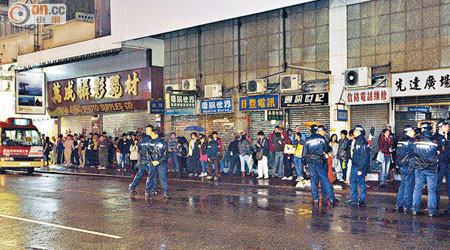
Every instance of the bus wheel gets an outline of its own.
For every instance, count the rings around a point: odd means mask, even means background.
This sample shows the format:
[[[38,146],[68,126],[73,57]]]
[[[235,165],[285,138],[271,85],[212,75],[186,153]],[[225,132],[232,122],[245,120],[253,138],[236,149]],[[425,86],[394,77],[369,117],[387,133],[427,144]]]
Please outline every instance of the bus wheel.
[[[28,168],[27,171],[28,175],[33,175],[34,169],[35,168]]]
[[[5,169],[1,169],[0,167],[0,174],[6,174],[6,170]]]

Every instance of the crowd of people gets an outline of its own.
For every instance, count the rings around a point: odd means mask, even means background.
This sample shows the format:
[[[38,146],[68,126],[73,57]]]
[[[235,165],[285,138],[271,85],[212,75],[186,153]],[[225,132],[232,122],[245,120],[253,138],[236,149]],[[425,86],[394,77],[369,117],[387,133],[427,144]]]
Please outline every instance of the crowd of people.
[[[235,134],[235,138],[224,148],[222,140],[216,130],[208,135],[195,132],[190,133],[189,140],[172,132],[167,140],[163,139],[157,129],[150,125],[144,134],[135,133],[125,134],[120,138],[107,137],[106,133],[98,134],[90,134],[86,137],[75,135],[60,136],[51,140],[43,135],[44,159],[46,166],[50,164],[64,165],[70,167],[93,167],[101,169],[116,167],[118,171],[130,171],[136,176],[130,187],[132,194],[136,193],[135,188],[145,173],[149,172],[146,187],[146,195],[157,194],[156,179],[159,175],[164,195],[168,199],[167,171],[195,177],[218,180],[222,175],[253,177],[258,179],[279,178],[286,181],[297,180],[297,187],[302,187],[306,179],[310,184],[314,203],[319,203],[319,183],[322,191],[322,199],[331,203],[337,202],[332,183],[346,183],[350,185],[350,198],[346,203],[358,206],[366,206],[366,180],[371,160],[370,154],[374,131],[372,127],[367,141],[365,129],[361,126],[355,126],[351,131],[341,130],[339,139],[336,133],[327,138],[327,128],[323,125],[311,125],[309,136],[300,132],[302,127],[298,126],[293,130],[276,126],[273,132],[267,136],[262,130],[258,132],[255,139],[247,133]],[[444,177],[450,178],[450,145],[448,136],[449,128],[447,121],[443,120],[436,124],[436,134],[432,133],[433,127],[431,123],[425,122],[416,130],[411,126],[405,126],[403,135],[395,138],[389,125],[380,134],[375,158],[381,169],[379,177],[381,187],[394,179],[392,167],[395,163],[401,174],[401,182],[395,207],[396,210],[418,214],[423,186],[427,182],[428,194],[428,212],[430,216],[436,216],[440,198],[439,191]],[[450,198],[450,184],[447,179],[447,184]]]

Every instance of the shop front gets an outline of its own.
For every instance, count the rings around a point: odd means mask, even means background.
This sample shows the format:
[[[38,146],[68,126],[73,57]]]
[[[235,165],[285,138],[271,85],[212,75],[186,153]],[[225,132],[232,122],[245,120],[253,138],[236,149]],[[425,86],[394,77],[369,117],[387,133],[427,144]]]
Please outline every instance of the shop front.
[[[282,117],[280,120],[279,116],[274,115],[269,118],[268,114],[280,110],[280,97],[277,93],[276,95],[259,95],[255,96],[239,97],[239,108],[241,112],[247,112],[247,131],[241,131],[244,132],[248,132],[254,138],[256,138],[256,134],[260,131],[263,131],[267,137],[274,131],[275,126],[282,126]]]
[[[166,94],[165,96],[166,108],[165,112],[166,116],[170,116],[170,122],[171,124],[169,132],[175,132],[179,136],[185,136],[187,139],[192,131],[184,131],[188,127],[195,126],[199,126],[199,123],[197,107],[197,99],[196,95],[188,94],[182,94],[174,93],[172,94]]]
[[[411,125],[416,127],[419,121],[428,120],[432,120],[449,119],[450,105],[450,69],[437,70],[392,74],[392,80],[393,84],[392,89],[393,102],[395,106],[395,126],[397,134],[400,134],[402,129],[406,125]]]
[[[204,100],[200,100],[200,116],[199,123],[202,127],[206,129],[206,133],[210,134],[214,131],[218,132],[219,136],[222,140],[223,146],[226,150],[230,142],[234,140],[234,134],[237,132],[235,128],[235,117],[233,111],[233,98],[224,98],[226,99]]]
[[[133,131],[143,131],[146,126],[150,124],[156,125],[159,114],[149,114],[148,109],[149,101],[153,99],[162,99],[162,68],[158,67],[148,67],[137,69],[117,72],[91,76],[49,82],[47,87],[48,95],[48,113],[53,117],[58,117],[58,122],[59,132],[63,134],[84,134],[92,132],[106,132],[108,136],[118,137],[123,133],[127,133]]]
[[[390,109],[391,93],[390,88],[386,87],[376,88],[356,90],[347,90],[345,93],[345,99],[346,105],[350,106],[350,127],[352,128],[357,125],[362,125],[365,129],[367,135],[371,128],[375,127],[375,138],[372,143],[371,160],[377,152],[378,143],[378,138],[382,131],[390,122]],[[368,171],[373,172],[380,167],[372,160],[370,170]]]
[[[287,94],[281,96],[281,107],[284,111],[285,117],[288,116],[286,127],[293,129],[297,126],[300,126],[301,131],[304,135],[309,136],[310,132],[309,128],[308,128],[303,125],[307,122],[317,122],[325,125],[330,129],[330,118],[329,95],[327,91],[322,93],[317,93]]]

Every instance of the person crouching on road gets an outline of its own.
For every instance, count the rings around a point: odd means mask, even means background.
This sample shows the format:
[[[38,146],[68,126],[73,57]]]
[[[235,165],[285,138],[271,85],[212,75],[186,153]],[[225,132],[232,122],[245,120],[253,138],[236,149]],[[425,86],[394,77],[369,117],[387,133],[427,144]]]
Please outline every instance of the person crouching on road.
[[[132,183],[130,184],[129,189],[131,191],[131,195],[137,195],[135,189],[142,178],[144,176],[145,172],[150,170],[151,159],[150,158],[150,142],[152,139],[150,136],[153,129],[152,125],[146,126],[146,133],[139,142],[138,145],[139,156],[138,165],[139,170],[134,179]],[[147,180],[145,191],[146,194],[156,194],[156,184],[155,178],[151,179],[149,173]]]
[[[412,214],[415,216],[419,214],[422,193],[425,182],[427,183],[428,195],[428,212],[430,217],[434,217],[437,216],[437,209],[436,190],[438,175],[439,159],[439,155],[442,150],[441,142],[436,137],[432,135],[432,125],[428,122],[423,122],[420,127],[422,131],[422,133],[416,137],[413,143],[413,157],[412,161],[415,169],[415,185],[413,197],[413,203]]]
[[[350,200],[346,201],[346,203],[361,206],[365,206],[366,200],[366,183],[365,179],[368,168],[370,164],[370,149],[367,141],[364,136],[365,136],[365,131],[363,127],[359,125],[356,125],[353,132],[355,138],[352,142],[351,148],[352,166],[350,174]],[[359,196],[358,193],[358,187],[359,189]]]
[[[306,140],[303,155],[305,159],[311,174],[311,185],[313,200],[314,203],[319,203],[319,192],[318,190],[319,182],[321,183],[322,193],[324,193],[331,204],[333,204],[338,201],[335,197],[334,191],[329,179],[328,178],[328,170],[326,162],[328,155],[331,151],[328,145],[327,141],[325,137],[326,133],[326,128],[323,124],[317,127],[317,132],[315,127],[311,127],[311,136]]]
[[[147,185],[149,182],[151,185],[149,190],[156,190],[156,181],[154,181],[157,173],[158,174],[164,197],[167,199],[170,199],[169,192],[167,177],[168,173],[168,144],[164,140],[159,137],[159,133],[158,129],[154,128],[149,131],[152,139],[150,142],[148,149],[150,150],[149,153],[150,162],[149,179],[153,181],[147,181]],[[147,192],[148,189],[146,189],[145,197],[150,197],[150,193]]]
[[[396,157],[395,161],[397,165],[400,169],[401,175],[401,183],[398,191],[397,200],[395,207],[395,211],[402,211],[406,212],[411,209],[413,201],[414,184],[415,174],[411,164],[413,154],[413,150],[412,148],[415,135],[415,131],[413,127],[409,125],[406,125],[403,130],[404,134],[397,143],[396,150]]]

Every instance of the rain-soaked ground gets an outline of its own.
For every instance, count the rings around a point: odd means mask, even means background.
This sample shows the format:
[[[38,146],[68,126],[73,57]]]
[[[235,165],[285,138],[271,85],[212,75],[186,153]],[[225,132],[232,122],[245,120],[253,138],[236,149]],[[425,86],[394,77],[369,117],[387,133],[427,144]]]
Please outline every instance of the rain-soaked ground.
[[[178,180],[169,182],[173,199],[168,201],[159,196],[152,200],[143,198],[143,182],[139,185],[137,198],[130,198],[127,190],[129,179],[41,174],[28,176],[17,173],[0,174],[0,249],[56,249],[66,250],[73,249],[165,249],[450,249],[450,221],[448,217],[430,218],[426,216],[414,217],[408,214],[392,212],[395,196],[369,195],[367,208],[356,208],[344,204],[347,195],[337,195],[341,201],[334,207],[325,203],[317,205],[312,204],[310,193],[293,189],[228,185],[212,182],[200,183]]]

